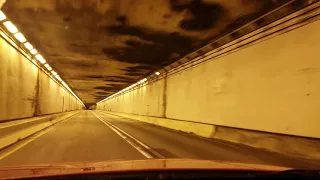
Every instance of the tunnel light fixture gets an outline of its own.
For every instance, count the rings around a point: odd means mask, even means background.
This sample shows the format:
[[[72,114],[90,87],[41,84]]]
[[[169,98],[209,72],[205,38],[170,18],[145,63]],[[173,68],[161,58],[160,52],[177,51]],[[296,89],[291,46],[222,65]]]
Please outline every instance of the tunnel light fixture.
[[[50,71],[52,70],[52,69],[49,64],[45,64],[44,66]]]
[[[74,94],[75,95],[67,84],[63,81],[62,82],[63,86],[65,86],[68,90],[72,92],[72,94]]]
[[[51,72],[53,76],[54,76],[58,74],[54,71]]]
[[[59,75],[55,75],[55,78],[61,82],[62,80],[60,76]]]
[[[43,55],[38,54],[35,56],[38,61],[41,61],[39,62],[43,64],[47,62],[46,61],[42,56]]]
[[[40,60],[39,60],[41,64],[42,64],[46,63],[46,60],[44,59]]]
[[[149,79],[145,78],[141,80],[136,83],[135,83],[130,86],[126,87],[126,88],[121,90],[114,94],[96,103],[97,104],[101,103],[109,99],[111,99],[111,98],[116,96],[133,88],[138,85],[141,85]]]
[[[33,49],[33,46],[28,42],[27,42],[23,45],[29,50]]]
[[[15,38],[20,42],[22,43],[26,42],[26,38],[20,33],[16,33],[15,35],[14,33]]]
[[[111,98],[116,96],[133,88],[138,85],[140,85],[147,81],[147,78],[145,78],[141,80],[136,83],[132,84],[131,86],[127,87],[126,88],[121,90],[114,94],[96,103],[97,104],[101,103],[109,99],[111,99]]]
[[[43,59],[42,55],[38,54],[35,56],[37,60],[39,60]]]
[[[155,73],[157,76],[161,74],[158,72]]]
[[[5,14],[1,11],[0,12],[0,21],[2,21],[6,19],[6,18]]]
[[[130,86],[126,87],[127,88],[120,90],[122,91],[119,91],[116,93],[102,100],[97,103],[98,104],[111,98],[118,95],[119,94],[120,94],[129,90],[132,88],[133,88],[139,84],[140,84],[140,82],[136,82],[138,83],[135,83]]]
[[[145,78],[141,80],[137,83],[140,84],[141,84],[145,82],[146,80],[147,82],[147,78]]]
[[[38,61],[41,61],[39,62],[43,64],[46,63],[46,60],[39,54],[35,56]]]
[[[36,54],[37,52],[37,50],[35,49],[33,49],[31,50],[30,51],[31,54]]]
[[[69,86],[63,81],[61,82],[63,85],[64,86],[68,89],[69,89]]]
[[[14,24],[10,21],[7,21],[3,23],[5,27],[6,27],[9,32],[13,33],[17,33],[18,31],[18,30],[15,25],[12,25]]]

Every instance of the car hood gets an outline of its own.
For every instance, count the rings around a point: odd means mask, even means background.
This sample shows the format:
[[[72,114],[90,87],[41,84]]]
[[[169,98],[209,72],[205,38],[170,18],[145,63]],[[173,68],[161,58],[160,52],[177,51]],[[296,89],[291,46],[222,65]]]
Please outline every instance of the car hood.
[[[13,178],[32,177],[37,177],[52,176],[61,175],[84,174],[88,173],[111,172],[123,172],[146,171],[174,170],[219,170],[232,171],[236,170],[241,171],[258,171],[275,172],[289,170],[291,169],[287,167],[284,167],[265,165],[238,163],[222,161],[205,160],[183,159],[149,159],[147,160],[117,161],[90,162],[72,163],[51,164],[35,165],[12,166],[0,167],[0,178],[3,179]]]

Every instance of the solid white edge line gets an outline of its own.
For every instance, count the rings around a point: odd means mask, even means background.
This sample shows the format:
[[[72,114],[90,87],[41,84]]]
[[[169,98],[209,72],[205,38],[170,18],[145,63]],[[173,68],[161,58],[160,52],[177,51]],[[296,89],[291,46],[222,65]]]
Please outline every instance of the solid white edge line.
[[[166,157],[162,155],[155,151],[151,148],[139,140],[127,133],[122,130],[111,123],[110,122],[106,122],[108,123],[115,128],[127,136],[131,138],[142,146],[150,151],[157,156],[161,158],[165,158]],[[105,115],[107,114],[100,112],[99,112],[97,112]]]
[[[151,159],[152,158],[153,158],[150,154],[146,152],[138,146],[134,144],[126,137],[118,130],[114,127],[110,125],[94,113],[92,112],[94,116],[100,120],[100,121],[106,125],[112,130],[116,133],[128,143],[143,155],[147,158]],[[126,134],[125,132],[124,134]]]
[[[222,142],[218,141],[220,140],[213,139],[211,138],[210,140],[215,142],[216,143],[231,147],[247,151],[249,152],[249,150],[244,148],[240,147],[230,144]],[[143,146],[147,149],[151,151],[153,153],[157,155],[159,155],[159,157],[165,157],[160,154],[156,152],[152,149],[151,148],[141,142],[141,141],[135,139],[135,138],[124,132],[123,133],[128,135],[130,137],[134,139],[139,143],[142,143],[142,144],[141,145]],[[109,114],[102,112],[97,112],[102,114],[105,115],[111,115],[116,116],[118,115]],[[198,137],[209,139],[209,138],[204,137],[200,136]],[[164,126],[160,126],[158,125],[156,126],[162,127]],[[121,129],[118,130],[122,131]],[[182,132],[185,133],[187,132]],[[141,122],[143,122],[142,120]],[[148,147],[146,147],[144,146],[146,146]]]

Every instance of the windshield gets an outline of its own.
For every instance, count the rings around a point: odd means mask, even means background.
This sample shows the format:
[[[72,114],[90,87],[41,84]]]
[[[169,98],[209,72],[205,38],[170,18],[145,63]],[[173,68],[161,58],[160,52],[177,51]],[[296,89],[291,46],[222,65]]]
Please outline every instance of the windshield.
[[[35,165],[164,159],[185,159],[247,164],[252,168],[264,165],[300,169],[318,169],[320,165],[320,123],[319,119],[320,63],[318,59],[320,44],[319,2],[307,0],[267,0],[263,1],[247,0],[224,1],[220,0],[72,0],[0,0],[0,169],[5,166],[22,167],[26,165]],[[192,166],[191,161],[186,162],[181,168]]]

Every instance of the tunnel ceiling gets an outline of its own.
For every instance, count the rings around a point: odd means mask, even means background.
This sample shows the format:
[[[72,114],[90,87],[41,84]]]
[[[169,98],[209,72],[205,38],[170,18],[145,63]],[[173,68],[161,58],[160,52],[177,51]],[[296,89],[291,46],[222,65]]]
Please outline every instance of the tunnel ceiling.
[[[285,1],[269,0],[136,0],[7,0],[2,9],[17,26],[27,38],[86,104],[94,103],[136,82],[145,76],[177,60],[187,54],[203,46],[221,34],[231,30],[270,10],[278,6]]]

